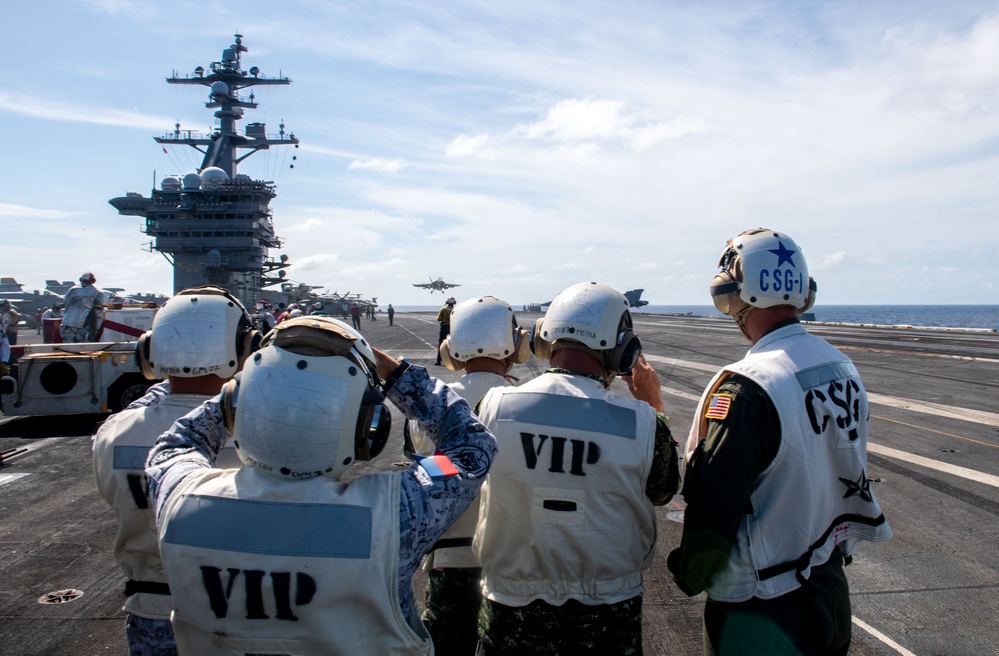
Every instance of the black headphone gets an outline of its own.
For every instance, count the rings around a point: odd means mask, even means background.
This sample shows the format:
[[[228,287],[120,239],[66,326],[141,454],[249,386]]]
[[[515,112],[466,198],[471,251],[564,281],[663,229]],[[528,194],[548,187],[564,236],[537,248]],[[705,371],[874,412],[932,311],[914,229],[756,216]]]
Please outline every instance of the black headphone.
[[[238,360],[236,364],[238,372],[247,357],[260,348],[261,341],[263,336],[261,332],[255,329],[243,305],[227,289],[216,286],[208,285],[185,289],[179,292],[175,296],[186,296],[199,295],[222,296],[229,300],[229,305],[237,307],[242,311],[235,334],[235,349]],[[135,349],[135,354],[139,368],[144,377],[150,380],[159,380],[153,371],[150,359],[151,355],[152,329],[139,336]]]

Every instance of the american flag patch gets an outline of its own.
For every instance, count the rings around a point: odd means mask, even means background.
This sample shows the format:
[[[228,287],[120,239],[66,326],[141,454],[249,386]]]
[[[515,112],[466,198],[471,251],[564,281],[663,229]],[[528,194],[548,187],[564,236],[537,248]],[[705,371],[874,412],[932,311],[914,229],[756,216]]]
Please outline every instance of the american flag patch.
[[[725,394],[713,394],[706,411],[705,417],[709,419],[723,419],[727,418],[728,413],[731,403],[731,395]]]

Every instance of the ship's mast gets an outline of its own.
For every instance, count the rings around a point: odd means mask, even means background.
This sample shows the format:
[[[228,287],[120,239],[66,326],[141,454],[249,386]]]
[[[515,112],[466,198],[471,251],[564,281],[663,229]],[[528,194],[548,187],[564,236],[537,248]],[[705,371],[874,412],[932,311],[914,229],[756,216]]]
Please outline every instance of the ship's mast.
[[[219,121],[219,128],[210,135],[205,135],[180,129],[180,123],[176,124],[174,132],[163,137],[153,137],[158,143],[173,145],[188,145],[205,154],[200,171],[210,167],[222,168],[232,179],[236,176],[238,163],[260,150],[265,150],[274,145],[296,145],[300,142],[292,133],[286,137],[282,122],[278,138],[268,137],[259,123],[248,124],[245,136],[236,132],[236,122],[243,119],[244,109],[257,109],[252,91],[246,101],[239,96],[240,89],[256,86],[288,85],[292,81],[286,77],[270,78],[260,77],[258,68],[254,66],[247,71],[241,70],[241,53],[248,51],[242,44],[242,34],[235,34],[235,43],[223,51],[222,61],[210,63],[210,73],[200,66],[194,70],[194,76],[179,77],[176,73],[165,80],[171,84],[207,86],[210,90],[210,100],[204,104],[211,109],[217,109],[214,115]],[[250,151],[240,157],[238,153],[242,149]]]
[[[200,85],[210,88],[208,108],[215,110],[218,126],[210,135],[182,129],[178,123],[172,134],[154,138],[158,144],[190,146],[205,155],[198,172],[163,177],[158,190],[155,183],[150,198],[133,191],[109,201],[122,215],[145,217],[142,231],[153,238],[150,249],[161,253],[173,266],[174,292],[208,283],[228,289],[247,306],[264,296],[264,288],[280,284],[283,294],[292,287],[285,279],[285,269],[290,266],[287,256],[269,258],[269,249],[282,247],[282,242],[275,232],[268,203],[275,197],[274,183],[236,173],[239,163],[254,153],[275,146],[292,145],[297,148],[299,142],[293,133],[286,136],[282,122],[278,135],[267,136],[264,122],[247,123],[244,134],[237,132],[236,123],[243,119],[244,110],[257,108],[252,92],[245,101],[239,93],[248,87],[291,84],[287,77],[262,78],[257,67],[241,70],[241,54],[247,51],[240,34],[235,34],[235,43],[223,51],[222,60],[211,64],[208,73],[200,66],[190,75],[182,77],[175,72],[166,81],[171,84]]]

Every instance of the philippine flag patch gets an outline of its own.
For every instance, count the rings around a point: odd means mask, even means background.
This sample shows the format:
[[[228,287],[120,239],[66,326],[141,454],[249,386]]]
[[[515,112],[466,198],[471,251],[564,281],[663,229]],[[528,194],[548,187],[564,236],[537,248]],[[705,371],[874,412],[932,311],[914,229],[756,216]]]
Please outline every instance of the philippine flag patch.
[[[713,394],[706,411],[705,417],[709,419],[714,419],[723,420],[727,417],[731,403],[731,395],[725,394]]]

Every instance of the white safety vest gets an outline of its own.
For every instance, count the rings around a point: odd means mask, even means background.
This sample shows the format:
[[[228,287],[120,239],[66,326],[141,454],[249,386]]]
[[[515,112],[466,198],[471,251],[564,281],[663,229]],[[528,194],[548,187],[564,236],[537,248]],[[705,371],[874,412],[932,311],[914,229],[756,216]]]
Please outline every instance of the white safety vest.
[[[424,560],[423,569],[466,568],[479,567],[479,563],[471,548],[471,541],[476,529],[479,513],[479,496],[477,495],[468,508],[442,537]],[[458,381],[448,385],[474,408],[480,399],[493,387],[508,387],[513,385],[504,377],[490,372],[475,372],[466,374]],[[410,420],[411,433],[416,453],[423,456],[432,456],[436,450],[436,445],[424,430],[419,429],[415,420]]]
[[[524,606],[538,599],[557,606],[572,598],[588,605],[611,604],[629,599],[643,592],[642,573],[652,562],[656,537],[656,515],[645,489],[653,458],[656,427],[655,411],[648,404],[605,389],[600,382],[581,376],[546,373],[519,387],[494,389],[481,401],[479,416],[496,437],[500,449],[481,491],[480,515],[473,546],[483,569],[483,593],[488,599],[510,606]]]
[[[251,466],[234,470],[203,470],[191,475],[175,489],[161,512],[160,546],[174,598],[173,628],[181,654],[415,654],[433,653],[430,639],[418,617],[404,618],[398,593],[400,476],[389,472],[364,476],[349,484],[323,477],[306,480],[289,480],[273,476]]]
[[[707,593],[714,600],[740,602],[755,596],[768,600],[798,588],[810,575],[811,567],[826,563],[837,545],[845,555],[852,553],[860,539],[880,541],[892,536],[867,478],[866,469],[870,416],[867,395],[855,366],[846,356],[817,336],[810,335],[800,324],[792,324],[767,334],[753,346],[743,360],[725,368],[710,383],[699,405],[685,451],[688,461],[706,433],[706,405],[729,372],[737,373],[759,384],[773,402],[781,420],[781,441],[775,459],[759,476],[750,497],[752,512],[743,519],[727,566],[713,577]]]
[[[158,546],[155,519],[146,481],[145,464],[148,453],[155,440],[176,421],[211,397],[207,395],[185,394],[169,394],[157,405],[125,410],[111,417],[100,430],[94,440],[94,464],[97,487],[101,495],[113,508],[118,516],[119,526],[113,553],[125,575],[135,582],[166,583]],[[169,619],[172,607],[171,596],[139,592],[127,597],[124,606],[126,612],[150,619]],[[228,447],[221,452],[217,466],[222,467],[239,465],[235,449]]]

